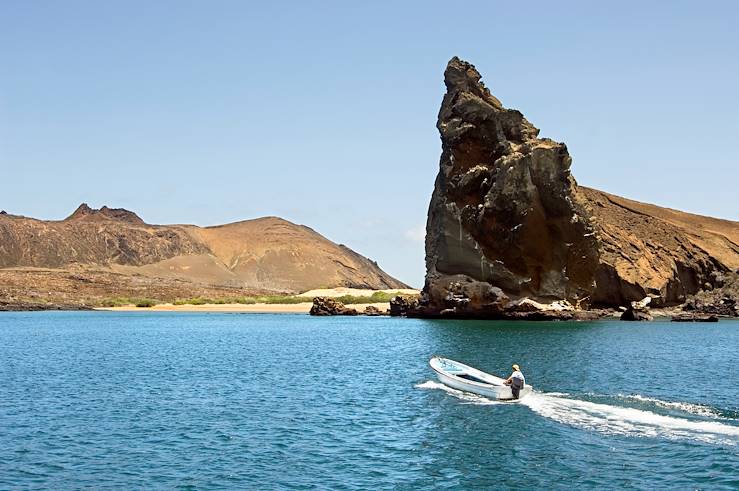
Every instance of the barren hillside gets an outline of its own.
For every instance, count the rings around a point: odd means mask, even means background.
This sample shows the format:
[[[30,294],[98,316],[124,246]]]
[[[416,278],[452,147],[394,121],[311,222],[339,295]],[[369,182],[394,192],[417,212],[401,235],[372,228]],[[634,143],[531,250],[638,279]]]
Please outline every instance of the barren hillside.
[[[49,284],[65,285],[69,291],[67,297],[74,297],[74,278],[85,278],[83,291],[95,290],[96,278],[116,278],[115,284],[134,284],[137,277],[147,285],[147,292],[155,291],[158,283],[170,298],[179,287],[184,294],[206,288],[259,291],[300,292],[316,288],[345,287],[378,289],[405,288],[404,284],[381,270],[377,264],[345,246],[335,244],[310,228],[275,217],[270,217],[205,228],[191,225],[150,225],[130,211],[105,207],[97,210],[83,204],[67,219],[56,221],[45,221],[4,213],[0,213],[0,266],[6,285],[14,285],[14,295],[23,289],[24,279],[33,280],[34,288],[43,290],[42,278],[57,278]],[[80,276],[80,272],[96,272],[92,277]]]

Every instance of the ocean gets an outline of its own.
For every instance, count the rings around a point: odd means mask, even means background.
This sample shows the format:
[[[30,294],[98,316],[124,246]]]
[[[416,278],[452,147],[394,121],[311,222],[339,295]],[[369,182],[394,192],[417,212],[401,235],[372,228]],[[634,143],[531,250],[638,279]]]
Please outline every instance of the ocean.
[[[143,312],[45,312],[0,314],[0,489],[623,489],[739,489],[739,321],[723,320],[717,324],[590,322],[582,323],[430,320],[360,317],[315,318],[306,315],[153,313]],[[428,360],[438,354],[502,376],[517,362],[536,392],[519,403],[502,403],[449,389],[436,382]]]

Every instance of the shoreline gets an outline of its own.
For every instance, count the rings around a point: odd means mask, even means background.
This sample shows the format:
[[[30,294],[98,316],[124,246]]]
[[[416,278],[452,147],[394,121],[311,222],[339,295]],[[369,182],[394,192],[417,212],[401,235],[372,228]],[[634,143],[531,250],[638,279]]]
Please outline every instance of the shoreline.
[[[286,314],[303,314],[308,315],[313,304],[307,302],[296,304],[220,304],[184,305],[162,304],[151,307],[138,307],[132,305],[113,307],[95,307],[64,305],[50,306],[46,305],[41,308],[37,305],[29,308],[0,308],[0,315],[5,312],[111,312],[164,312],[183,313]],[[578,323],[583,322],[616,321],[620,320],[620,312],[596,315],[591,311],[579,311],[580,315],[569,318],[558,318],[543,316],[498,317],[459,317],[403,315],[398,318],[408,318],[432,320],[459,320],[463,321],[472,320],[523,322],[571,322]],[[648,324],[655,321],[659,322],[672,321],[674,317],[685,313],[681,311],[669,311],[661,309],[655,309],[652,320],[639,322],[635,324]],[[373,306],[380,310],[382,317],[389,316],[389,303],[378,303],[366,304],[347,304],[346,307],[356,309],[360,317],[367,317],[363,310],[369,306]],[[715,315],[719,321],[739,321],[739,317],[722,315]],[[699,319],[695,319],[691,322],[706,322]]]
[[[117,311],[128,312],[132,311],[141,312],[155,311],[160,312],[213,312],[236,313],[303,313],[308,314],[313,304],[312,302],[302,302],[304,303],[286,304],[267,304],[263,303],[251,304],[209,304],[195,305],[185,304],[181,305],[165,304],[160,304],[150,307],[138,307],[131,305],[116,307],[99,307],[92,309],[96,311]],[[389,303],[365,303],[361,304],[347,304],[346,307],[356,309],[360,314],[369,306],[373,306],[384,312],[389,309]]]

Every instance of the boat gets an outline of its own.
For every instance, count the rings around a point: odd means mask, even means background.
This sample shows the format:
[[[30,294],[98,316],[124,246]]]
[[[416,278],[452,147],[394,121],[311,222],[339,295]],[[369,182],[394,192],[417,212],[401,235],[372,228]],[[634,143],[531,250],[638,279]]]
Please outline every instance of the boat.
[[[449,387],[483,396],[492,399],[504,401],[517,401],[513,397],[510,386],[504,384],[505,379],[486,373],[457,361],[440,357],[434,357],[429,361],[431,367],[436,373],[440,382]],[[532,392],[532,387],[525,383],[519,394],[519,400]]]

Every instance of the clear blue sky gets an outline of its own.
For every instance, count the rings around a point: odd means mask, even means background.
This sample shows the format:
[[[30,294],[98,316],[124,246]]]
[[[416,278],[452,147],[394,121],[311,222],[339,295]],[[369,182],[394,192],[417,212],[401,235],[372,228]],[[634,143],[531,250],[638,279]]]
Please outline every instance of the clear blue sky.
[[[0,209],[46,219],[63,219],[81,202],[133,209],[149,222],[209,225],[274,214],[305,225],[378,261],[386,271],[418,287],[425,275],[422,230],[438,164],[441,143],[434,125],[444,89],[442,71],[453,54],[474,63],[495,95],[507,106],[517,108],[548,137],[566,142],[574,159],[573,171],[579,183],[639,200],[725,218],[739,219],[739,174],[736,149],[739,112],[739,2],[522,2],[346,2],[148,1],[106,2],[0,1]]]

